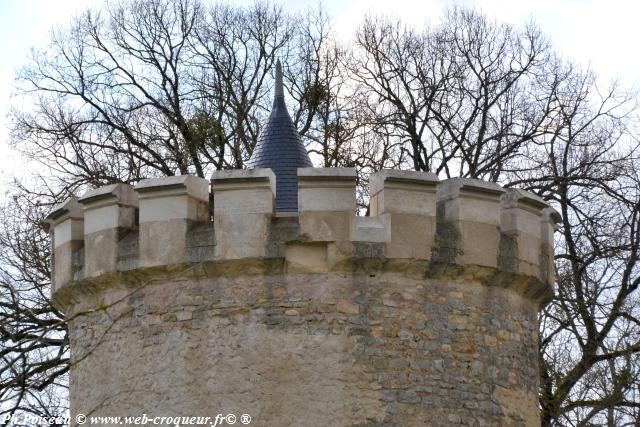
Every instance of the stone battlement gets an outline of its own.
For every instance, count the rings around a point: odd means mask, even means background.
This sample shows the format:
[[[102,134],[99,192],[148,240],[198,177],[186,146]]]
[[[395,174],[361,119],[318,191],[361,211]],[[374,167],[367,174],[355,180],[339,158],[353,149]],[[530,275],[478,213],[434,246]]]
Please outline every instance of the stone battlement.
[[[54,275],[53,299],[62,305],[72,284],[106,275],[158,267],[199,263],[219,263],[250,259],[279,261],[284,273],[322,273],[351,271],[355,262],[369,261],[381,266],[402,263],[419,264],[431,272],[445,268],[477,268],[528,278],[526,292],[542,304],[553,294],[553,232],[559,215],[536,195],[516,189],[505,189],[495,184],[473,179],[456,178],[440,181],[431,173],[384,170],[370,176],[370,217],[356,216],[356,175],[353,169],[300,168],[298,172],[298,214],[275,214],[276,179],[271,169],[216,171],[211,181],[191,176],[179,176],[144,180],[134,187],[124,184],[109,185],[89,192],[78,199],[72,198],[55,207],[44,223],[52,235]],[[209,183],[214,194],[210,199]]]

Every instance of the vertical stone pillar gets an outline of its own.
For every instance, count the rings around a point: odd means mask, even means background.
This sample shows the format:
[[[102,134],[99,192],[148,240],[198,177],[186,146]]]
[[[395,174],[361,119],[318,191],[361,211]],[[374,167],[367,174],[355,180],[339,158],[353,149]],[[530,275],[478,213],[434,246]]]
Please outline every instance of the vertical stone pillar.
[[[540,269],[540,278],[543,282],[552,284],[555,283],[554,243],[554,239],[553,237],[559,223],[561,223],[562,219],[561,215],[552,207],[546,207],[542,212],[541,223],[541,234]]]
[[[533,194],[517,189],[507,189],[502,199],[501,231],[499,257],[499,268],[504,271],[524,274],[535,277],[540,277],[539,265],[541,246],[541,234],[540,225],[542,217],[542,211],[547,205],[544,201]]]
[[[208,206],[209,200],[208,181],[198,177],[182,175],[170,177],[143,180],[134,188],[139,197],[139,228],[140,266],[144,267],[182,263],[187,259],[187,233],[194,224],[208,221],[209,210]]]
[[[83,261],[81,251],[84,245],[83,235],[84,217],[82,208],[75,197],[71,197],[55,206],[52,211],[46,218],[43,224],[45,231],[49,231],[52,242],[52,258],[51,263],[53,268],[52,289],[52,294],[71,281],[75,280],[82,267]]]
[[[137,226],[136,221],[138,202],[138,196],[131,186],[123,183],[106,186],[90,191],[80,198],[80,202],[84,207],[85,225],[84,229],[85,241],[85,277],[96,276],[117,270],[119,255],[119,242],[124,236]]]
[[[356,200],[355,195],[356,173],[354,168],[298,168],[298,207],[300,218],[300,230],[302,235],[313,241],[333,241],[348,238],[350,228],[351,218],[356,212]]]
[[[216,238],[216,258],[232,259],[258,257],[265,256],[267,236],[269,231],[269,226],[275,209],[276,179],[274,173],[269,169],[259,169],[216,171],[212,177],[212,188],[214,196],[213,213]]]
[[[316,251],[315,259],[319,253],[324,253],[324,268],[344,260],[352,254],[351,234],[352,224],[356,214],[356,199],[355,195],[356,177],[356,172],[354,168],[298,168],[298,204],[301,241],[317,242],[315,246],[297,247],[290,246],[288,252],[291,256],[301,249],[307,251],[312,250]]]
[[[435,254],[436,260],[440,262],[462,264],[472,264],[489,267],[497,267],[500,238],[501,212],[501,196],[506,191],[496,184],[474,179],[453,178],[441,182],[438,187],[437,200],[437,228],[436,233],[437,249]]]
[[[431,255],[435,231],[437,176],[431,173],[412,171],[383,170],[370,175],[370,216],[387,218],[390,223],[391,241],[385,244],[385,256],[395,258],[429,259]]]

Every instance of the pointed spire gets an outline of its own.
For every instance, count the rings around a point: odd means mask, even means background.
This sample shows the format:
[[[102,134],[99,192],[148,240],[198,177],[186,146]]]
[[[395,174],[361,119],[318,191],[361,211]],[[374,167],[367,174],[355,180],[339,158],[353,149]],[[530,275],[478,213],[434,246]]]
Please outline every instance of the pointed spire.
[[[284,97],[283,82],[282,68],[281,64],[280,59],[277,59],[276,65],[275,80],[275,98],[282,97]]]
[[[281,62],[277,59],[275,73],[275,89],[273,106],[268,120],[261,132],[251,157],[247,163],[247,168],[271,168],[276,176],[276,212],[297,212],[297,167],[312,167],[312,164],[294,124],[287,110],[284,97],[282,70]]]

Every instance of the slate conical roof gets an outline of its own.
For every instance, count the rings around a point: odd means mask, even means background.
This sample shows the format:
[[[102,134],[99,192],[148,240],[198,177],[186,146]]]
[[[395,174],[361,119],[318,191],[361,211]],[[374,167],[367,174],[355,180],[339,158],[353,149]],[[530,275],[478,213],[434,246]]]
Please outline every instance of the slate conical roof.
[[[287,110],[284,98],[281,63],[278,59],[276,64],[275,93],[273,105],[268,121],[258,138],[257,143],[250,159],[247,163],[247,168],[271,168],[276,176],[276,212],[298,212],[297,168],[304,167],[312,167],[312,163],[293,122]]]

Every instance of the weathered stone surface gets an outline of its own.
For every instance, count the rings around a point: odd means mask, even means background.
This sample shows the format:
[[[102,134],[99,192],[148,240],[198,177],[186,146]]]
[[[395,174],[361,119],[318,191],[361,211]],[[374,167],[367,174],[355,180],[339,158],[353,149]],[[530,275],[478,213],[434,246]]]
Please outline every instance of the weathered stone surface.
[[[502,197],[502,209],[499,260],[500,268],[510,271],[519,272],[527,275],[540,277],[541,235],[541,225],[543,209],[547,206],[543,200],[529,193],[516,189],[509,189]]]
[[[71,392],[72,413],[99,415],[208,415],[215,413],[250,413],[255,425],[420,426],[427,425],[537,425],[537,311],[553,294],[553,231],[559,215],[533,195],[474,180],[437,181],[431,174],[383,171],[372,178],[372,217],[356,217],[353,170],[300,170],[300,213],[274,214],[274,179],[269,170],[219,172],[212,178],[213,204],[209,204],[208,182],[183,176],[139,184],[139,227],[134,203],[110,187],[95,192],[84,201],[85,211],[73,199],[47,217],[47,225],[54,238],[54,304],[67,313],[72,351]],[[101,261],[86,253],[88,249],[105,254]]]
[[[370,175],[369,182],[371,215],[375,216],[385,213],[397,213],[435,216],[435,198],[438,179],[436,175],[431,173],[413,171],[381,170]]]
[[[209,199],[208,182],[203,179],[191,176],[174,176],[162,178],[143,180],[135,188],[139,196],[139,263],[141,267],[179,263],[186,261],[187,253],[187,234],[193,223],[208,221],[209,211]]]
[[[369,187],[371,196],[370,203],[371,215],[375,217],[384,217],[389,229],[389,237],[385,246],[385,255],[390,258],[402,258],[429,259],[434,243],[436,208],[436,191],[438,180],[435,174],[411,171],[382,170],[371,175]]]
[[[355,191],[356,179],[355,169],[349,168],[338,169],[334,168],[298,168],[298,210],[300,213],[317,211],[326,212],[349,212],[355,215],[356,207]]]
[[[136,415],[140,413],[170,415],[208,415],[210,411],[226,413],[250,413],[255,425],[372,425],[477,425],[481,418],[486,425],[536,425],[537,377],[536,304],[506,288],[490,287],[473,280],[419,279],[391,272],[372,277],[366,274],[344,277],[334,275],[287,272],[283,274],[207,278],[202,276],[185,280],[183,273],[154,284],[141,279],[140,287],[124,288],[114,282],[99,293],[86,293],[69,311],[73,353],[71,398],[73,413]],[[88,307],[98,305],[102,309],[75,315]]]
[[[500,197],[505,191],[498,185],[474,179],[453,178],[442,182],[438,185],[437,202],[437,228],[436,233],[441,247],[447,249],[437,255],[439,260],[447,262],[453,261],[462,264],[473,264],[493,267],[497,266],[500,241],[500,230],[501,212]]]
[[[351,218],[351,231],[350,240],[356,242],[387,242],[391,241],[392,230],[390,224],[390,215],[380,215],[382,216],[363,217],[357,216]]]
[[[99,275],[117,270],[120,257],[120,240],[132,230],[137,228],[136,217],[138,205],[138,196],[130,185],[120,183],[106,186],[88,192],[78,200],[84,207],[85,273],[87,277]]]
[[[276,179],[272,171],[268,169],[217,171],[212,178],[212,185],[214,196],[213,214],[216,239],[216,246],[215,251],[216,257],[226,259],[236,259],[248,257],[258,257],[267,255],[267,238],[269,234],[269,228],[275,208]]]
[[[43,228],[51,237],[53,257],[51,261],[53,273],[52,282],[52,293],[63,287],[69,282],[78,279],[84,262],[84,254],[79,252],[84,246],[84,212],[81,206],[73,196],[55,206],[43,222]]]

